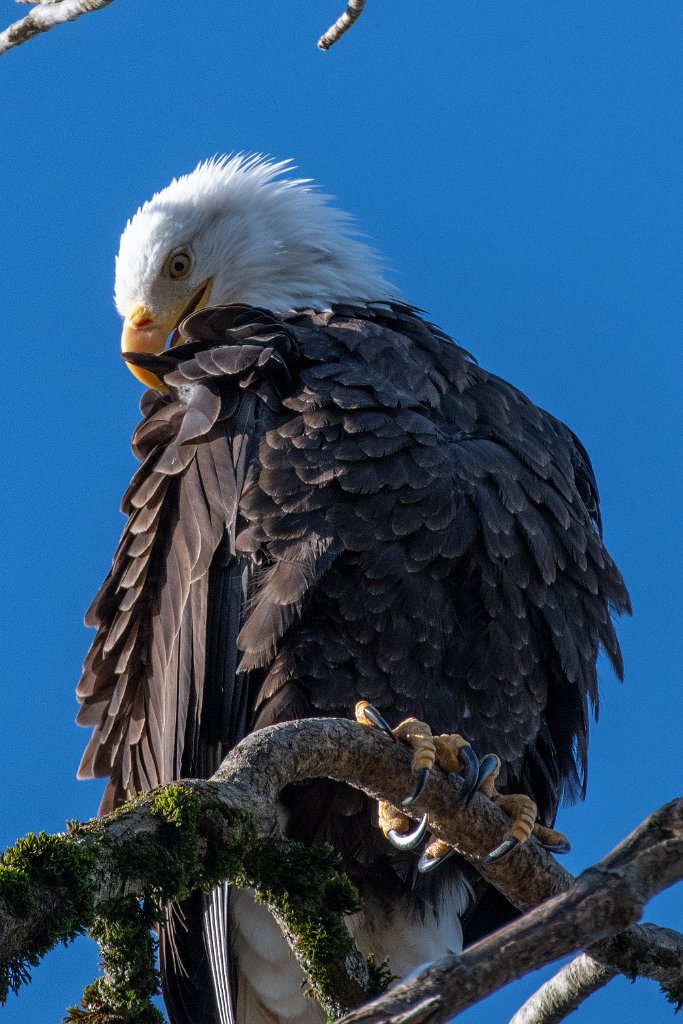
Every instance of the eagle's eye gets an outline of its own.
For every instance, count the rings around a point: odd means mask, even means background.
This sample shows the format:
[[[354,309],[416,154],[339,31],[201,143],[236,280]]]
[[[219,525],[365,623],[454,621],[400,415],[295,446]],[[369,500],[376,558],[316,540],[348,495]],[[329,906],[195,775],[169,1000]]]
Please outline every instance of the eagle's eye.
[[[189,274],[192,264],[192,258],[190,253],[185,250],[179,250],[170,254],[166,261],[164,268],[164,272],[171,278],[175,280],[181,279],[185,277]]]

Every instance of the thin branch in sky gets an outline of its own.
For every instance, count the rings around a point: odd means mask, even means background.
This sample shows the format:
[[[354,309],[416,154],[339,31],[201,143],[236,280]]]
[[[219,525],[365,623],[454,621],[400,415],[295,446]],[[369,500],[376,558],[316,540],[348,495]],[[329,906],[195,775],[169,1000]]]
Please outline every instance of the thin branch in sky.
[[[566,965],[536,991],[512,1017],[509,1024],[558,1024],[579,1007],[581,1003],[593,993],[603,987],[620,973],[613,965],[603,964],[586,954],[582,954]]]
[[[322,35],[317,44],[320,49],[325,51],[331,48],[339,39],[355,22],[360,16],[365,6],[366,0],[349,0],[347,8],[332,26]]]
[[[12,24],[0,34],[0,55],[40,34],[48,31],[57,26],[77,19],[83,15],[103,8],[109,5],[113,0],[38,0],[33,9],[23,18]]]
[[[28,15],[12,24],[0,34],[0,55],[29,40],[60,25],[78,19],[83,15],[107,7],[113,0],[15,0],[19,3],[33,3],[34,7]],[[346,10],[328,30],[322,35],[317,44],[320,49],[327,50],[351,27],[360,16],[365,6],[366,0],[349,0]]]

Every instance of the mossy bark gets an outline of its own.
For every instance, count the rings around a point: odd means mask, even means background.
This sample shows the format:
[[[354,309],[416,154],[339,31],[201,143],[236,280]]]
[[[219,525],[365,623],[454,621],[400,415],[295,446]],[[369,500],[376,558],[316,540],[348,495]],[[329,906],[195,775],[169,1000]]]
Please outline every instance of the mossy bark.
[[[163,1019],[150,1000],[160,990],[151,930],[167,902],[186,898],[194,889],[208,890],[220,881],[251,888],[278,918],[309,981],[311,991],[330,1016],[338,1016],[378,992],[376,976],[356,948],[342,917],[360,908],[359,894],[339,868],[338,858],[331,848],[314,850],[281,838],[259,837],[248,813],[228,807],[206,783],[176,782],[129,802],[108,818],[81,826],[73,822],[67,834],[28,836],[4,854],[0,868],[0,920],[32,920],[33,931],[22,936],[22,954],[0,962],[0,995],[3,1000],[30,978],[30,969],[59,941],[67,942],[87,929],[100,945],[103,976],[85,989],[80,1006],[70,1008],[66,1020],[83,1024],[157,1024]],[[57,889],[59,900],[44,898]]]

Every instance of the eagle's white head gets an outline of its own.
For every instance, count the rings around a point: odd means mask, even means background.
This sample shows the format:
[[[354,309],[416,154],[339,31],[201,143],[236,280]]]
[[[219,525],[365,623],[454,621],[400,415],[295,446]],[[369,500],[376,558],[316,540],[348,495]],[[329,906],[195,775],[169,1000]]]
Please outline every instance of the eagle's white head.
[[[396,294],[381,275],[377,254],[355,236],[352,217],[334,208],[307,180],[282,177],[293,168],[290,161],[274,162],[259,155],[240,155],[204,161],[190,174],[174,180],[139,209],[123,231],[116,263],[115,302],[124,322],[122,351],[160,352],[183,317],[210,302],[214,305],[241,302],[282,312],[305,307],[326,309],[336,302],[362,303],[389,300]],[[147,383],[151,382],[145,372],[131,369]]]

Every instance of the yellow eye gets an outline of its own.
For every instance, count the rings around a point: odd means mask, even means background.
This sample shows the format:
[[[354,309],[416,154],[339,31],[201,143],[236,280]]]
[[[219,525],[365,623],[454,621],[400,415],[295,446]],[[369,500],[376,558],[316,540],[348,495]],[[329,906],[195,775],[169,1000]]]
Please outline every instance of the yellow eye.
[[[192,264],[192,258],[190,253],[185,250],[180,250],[170,254],[166,261],[164,272],[170,277],[175,280],[184,278],[189,274]]]

